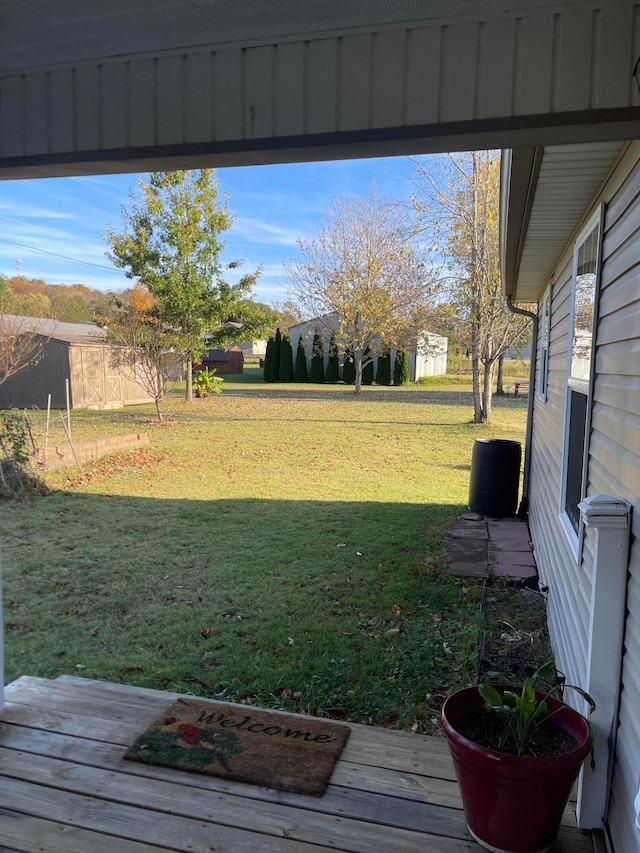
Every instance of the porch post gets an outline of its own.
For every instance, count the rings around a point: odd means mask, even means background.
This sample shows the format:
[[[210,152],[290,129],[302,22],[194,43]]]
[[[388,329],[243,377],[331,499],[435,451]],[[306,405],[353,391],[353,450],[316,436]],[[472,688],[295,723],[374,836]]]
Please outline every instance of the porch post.
[[[0,712],[4,707],[4,682],[5,678],[4,665],[4,636],[3,613],[2,590],[1,559],[0,560]]]
[[[626,607],[627,575],[629,556],[630,506],[625,501],[605,495],[597,495],[585,499],[579,505],[584,526],[595,531],[586,679],[583,688],[594,698],[596,709],[590,718],[594,743],[595,770],[586,762],[580,774],[577,810],[578,824],[581,829],[602,828],[606,816],[611,775],[615,752]]]

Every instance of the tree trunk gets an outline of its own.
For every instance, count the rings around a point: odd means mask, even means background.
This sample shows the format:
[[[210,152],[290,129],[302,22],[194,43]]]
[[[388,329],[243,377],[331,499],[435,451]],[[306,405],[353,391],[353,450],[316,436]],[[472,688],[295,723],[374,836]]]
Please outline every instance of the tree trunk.
[[[482,423],[482,398],[480,378],[480,360],[478,351],[477,338],[476,334],[472,334],[471,350],[472,370],[472,385],[474,413],[474,423]]]
[[[185,400],[189,403],[193,402],[192,376],[193,364],[192,359],[187,359],[186,364],[186,389]]]
[[[495,362],[494,361],[484,364],[484,375],[482,401],[482,405],[483,411],[481,423],[489,424],[491,421],[492,397],[493,387],[493,377]]]
[[[504,353],[498,358],[497,377],[497,383],[496,394],[500,396],[504,396]]]
[[[160,407],[160,401],[158,397],[156,397],[155,402],[157,413],[158,419],[161,423],[163,420],[163,418]]]
[[[354,353],[355,381],[354,394],[361,394],[362,378],[362,352],[356,350]]]

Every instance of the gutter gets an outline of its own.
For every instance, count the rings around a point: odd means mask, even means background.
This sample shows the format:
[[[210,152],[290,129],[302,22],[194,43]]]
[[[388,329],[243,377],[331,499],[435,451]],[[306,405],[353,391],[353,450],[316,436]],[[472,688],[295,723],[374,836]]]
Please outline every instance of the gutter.
[[[517,514],[519,518],[524,519],[528,516],[529,500],[529,486],[531,463],[531,455],[534,397],[536,371],[538,328],[539,323],[537,314],[513,305],[511,296],[506,297],[507,306],[512,313],[529,317],[532,321],[530,370],[529,377],[529,386],[525,443],[523,483],[522,499]]]

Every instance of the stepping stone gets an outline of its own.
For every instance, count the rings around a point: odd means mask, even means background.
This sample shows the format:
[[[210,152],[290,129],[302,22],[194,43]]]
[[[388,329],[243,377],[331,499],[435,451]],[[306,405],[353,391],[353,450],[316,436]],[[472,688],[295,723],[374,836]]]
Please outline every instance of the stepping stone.
[[[530,542],[519,539],[521,538],[501,536],[499,539],[493,540],[489,540],[488,545],[489,551],[512,551],[531,552],[531,547]]]
[[[520,566],[527,566],[536,567],[535,560],[530,550],[526,551],[495,551],[489,550],[488,557],[488,563],[491,565],[501,565],[508,564]]]
[[[492,575],[496,577],[509,577],[521,579],[525,579],[537,577],[537,570],[535,566],[526,566],[510,564],[506,564],[495,565],[491,567]]]
[[[489,537],[486,526],[484,522],[456,522],[449,532],[447,537],[449,540],[457,538],[468,538],[480,540],[487,540]]]
[[[489,577],[489,569],[487,565],[479,562],[464,562],[460,561],[447,564],[446,573],[450,575],[483,578]]]
[[[456,561],[469,562],[473,561],[480,562],[487,564],[487,545],[486,541],[474,539],[457,539],[449,541],[447,548],[447,561]]]

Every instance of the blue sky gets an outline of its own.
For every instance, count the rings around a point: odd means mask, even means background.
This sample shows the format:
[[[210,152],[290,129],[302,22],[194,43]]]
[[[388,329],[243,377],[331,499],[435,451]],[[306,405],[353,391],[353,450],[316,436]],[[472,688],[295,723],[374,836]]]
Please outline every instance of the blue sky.
[[[230,168],[218,170],[222,191],[229,193],[231,210],[237,214],[237,220],[226,236],[225,260],[245,259],[244,272],[262,264],[263,273],[254,291],[254,298],[270,304],[280,302],[287,298],[282,261],[296,255],[296,239],[311,235],[324,218],[324,212],[332,197],[339,193],[366,193],[373,178],[381,194],[397,197],[409,195],[408,177],[413,166],[408,158],[380,158],[320,163]],[[136,175],[20,180],[0,183],[0,275],[16,275],[18,258],[22,274],[28,278],[40,278],[52,284],[82,283],[95,289],[119,291],[133,284],[106,257],[103,236],[109,223],[120,226],[120,207],[128,202],[128,188],[135,183]],[[85,262],[80,264],[53,255]]]

